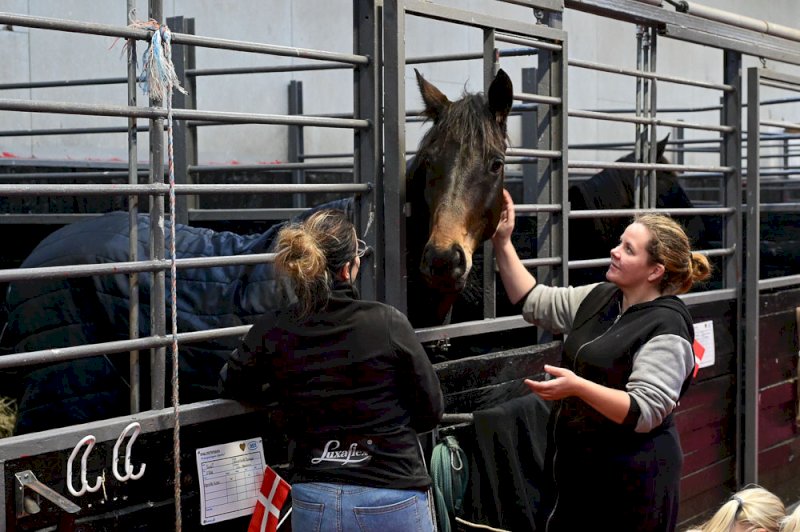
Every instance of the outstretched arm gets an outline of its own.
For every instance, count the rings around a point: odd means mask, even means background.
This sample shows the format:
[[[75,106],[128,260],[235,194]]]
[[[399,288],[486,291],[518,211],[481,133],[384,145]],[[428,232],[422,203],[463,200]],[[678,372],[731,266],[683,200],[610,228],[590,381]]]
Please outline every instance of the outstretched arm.
[[[508,191],[503,189],[504,201],[503,210],[496,231],[492,237],[492,242],[501,279],[509,298],[512,303],[517,304],[536,284],[536,280],[522,263],[511,241],[511,236],[515,223],[515,213],[513,201]]]
[[[534,381],[527,378],[524,382],[531,390],[545,400],[559,400],[571,396],[575,396],[581,399],[607,418],[616,423],[621,424],[625,421],[631,407],[630,395],[625,391],[607,387],[578,376],[568,369],[545,365],[545,371],[556,378],[545,381]]]

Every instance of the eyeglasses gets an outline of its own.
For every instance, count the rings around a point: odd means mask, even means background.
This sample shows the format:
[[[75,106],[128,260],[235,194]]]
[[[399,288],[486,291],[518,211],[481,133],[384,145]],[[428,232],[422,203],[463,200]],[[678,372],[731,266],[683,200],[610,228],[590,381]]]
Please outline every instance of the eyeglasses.
[[[370,249],[366,243],[366,242],[360,239],[356,239],[357,245],[356,257],[361,258],[368,254],[370,251]]]

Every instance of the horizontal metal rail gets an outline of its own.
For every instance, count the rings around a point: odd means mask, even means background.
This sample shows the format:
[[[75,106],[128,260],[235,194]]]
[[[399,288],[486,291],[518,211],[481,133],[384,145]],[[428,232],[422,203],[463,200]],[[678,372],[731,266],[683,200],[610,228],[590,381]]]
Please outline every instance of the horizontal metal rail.
[[[551,105],[561,105],[562,99],[558,97],[523,93],[514,93],[513,96],[514,99],[519,101],[539,103]]]
[[[674,171],[700,171],[730,173],[734,171],[734,168],[729,166],[695,165],[666,164],[660,163],[639,163],[615,161],[611,162],[587,161],[569,161],[568,166],[570,168],[622,169],[630,169]]]
[[[569,219],[606,218],[630,217],[639,214],[652,213],[667,214],[673,216],[714,215],[718,215],[723,216],[735,213],[735,209],[731,207],[725,207],[707,208],[694,207],[690,208],[670,208],[648,209],[633,209],[583,210],[571,210],[569,213]]]
[[[367,56],[331,52],[327,51],[240,41],[219,38],[205,37],[173,32],[171,36],[171,44],[181,44],[201,47],[288,57],[323,60],[355,65],[368,65],[370,60]],[[44,17],[13,14],[0,12],[0,23],[24,27],[99,35],[146,41],[150,39],[153,32],[149,30]]]
[[[495,37],[496,41],[504,42],[546,50],[555,51],[559,51],[563,48],[561,45],[540,41],[533,39],[527,39],[522,37],[505,34],[501,32],[496,32]]]
[[[506,154],[510,156],[519,156],[554,159],[562,157],[562,152],[559,150],[547,150],[539,149],[517,148],[511,147],[506,149]]]
[[[567,65],[575,67],[637,77],[646,78],[678,84],[694,86],[704,88],[720,90],[726,92],[732,92],[735,88],[731,85],[706,82],[691,79],[665,75],[655,73],[623,68],[605,64],[581,60],[570,59]]]
[[[477,334],[482,334],[494,332],[498,332],[532,326],[520,316],[511,316],[509,317],[501,317],[488,320],[478,320],[459,323],[419,329],[415,331],[418,340],[424,343]]]
[[[772,120],[764,119],[759,121],[760,125],[762,125],[782,128],[787,129],[793,129],[800,130],[800,123],[796,123],[778,120]]]
[[[262,220],[266,221],[281,220],[287,220],[308,211],[304,208],[285,208],[281,209],[269,208],[246,208],[244,209],[188,209],[188,216],[190,221],[247,221]]]
[[[365,129],[370,127],[369,120],[287,115],[259,114],[192,110],[184,109],[173,109],[172,116],[174,120],[199,120],[217,122],[247,124],[293,125],[340,128]],[[163,108],[151,108],[45,101],[36,101],[9,99],[0,99],[0,110],[49,113],[155,119],[167,117],[167,110]]]
[[[260,164],[213,165],[188,165],[188,172],[208,173],[229,172],[277,172],[300,169],[310,170],[321,169],[353,169],[353,161],[337,161],[335,162],[305,162],[301,163],[287,162]],[[348,156],[352,157],[352,153]]]
[[[788,276],[759,280],[758,285],[759,291],[777,289],[792,286],[800,286],[800,275],[792,275]]]
[[[774,80],[761,79],[761,85],[767,86],[784,90],[795,92],[800,91],[800,87],[793,84]]]
[[[71,449],[77,441],[87,434],[93,434],[98,442],[114,441],[130,423],[135,421],[140,424],[142,433],[151,433],[171,429],[175,421],[175,412],[173,407],[156,410],[151,410],[126,416],[57,428],[39,432],[0,439],[0,456],[8,457],[31,456]],[[262,410],[254,406],[227,399],[215,399],[180,405],[180,423],[182,427],[206,423]]]
[[[604,113],[592,111],[570,109],[567,116],[573,117],[582,118],[639,124],[650,124],[675,127],[681,128],[725,132],[734,132],[734,128],[730,126],[710,124],[700,124],[681,121],[623,115],[619,115],[611,113]]]
[[[70,265],[45,267],[8,269],[0,270],[0,282],[24,281],[57,278],[79,278],[100,275],[110,275],[162,271],[170,270],[171,260],[163,260],[147,260],[128,262]],[[275,253],[264,253],[229,256],[199,257],[176,259],[176,269],[206,268],[222,266],[273,263],[275,257]]]
[[[161,183],[152,183],[139,185],[117,184],[100,185],[96,184],[28,184],[0,185],[0,195],[13,196],[27,196],[56,195],[61,196],[80,195],[105,196],[147,194],[154,195],[169,194],[169,185]],[[365,193],[371,191],[372,187],[370,183],[360,183],[340,184],[179,184],[174,186],[176,195],[187,194],[242,194],[275,193],[283,194],[313,192],[352,193]]]
[[[608,266],[610,263],[610,257],[605,258],[574,260],[568,261],[568,267],[570,270],[575,269],[582,269]],[[708,257],[725,256],[732,256],[735,252],[735,247],[731,247],[729,248],[724,248],[700,250],[692,250]],[[533,262],[522,260],[523,264],[528,266],[528,262]]]

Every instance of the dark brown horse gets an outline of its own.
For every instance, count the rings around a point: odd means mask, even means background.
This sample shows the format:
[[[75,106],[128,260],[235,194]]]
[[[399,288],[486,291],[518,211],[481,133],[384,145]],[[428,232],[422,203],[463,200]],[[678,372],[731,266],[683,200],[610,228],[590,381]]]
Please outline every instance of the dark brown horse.
[[[513,91],[511,80],[503,70],[499,70],[486,94],[466,94],[456,101],[451,101],[417,72],[417,80],[425,107],[424,115],[433,122],[421,141],[416,156],[409,162],[407,174],[407,198],[411,208],[408,226],[409,316],[415,326],[422,327],[444,323],[452,306],[465,286],[472,266],[473,255],[481,244],[491,237],[497,225],[502,208],[502,193],[504,182],[505,153],[507,146],[506,123],[512,103]]]

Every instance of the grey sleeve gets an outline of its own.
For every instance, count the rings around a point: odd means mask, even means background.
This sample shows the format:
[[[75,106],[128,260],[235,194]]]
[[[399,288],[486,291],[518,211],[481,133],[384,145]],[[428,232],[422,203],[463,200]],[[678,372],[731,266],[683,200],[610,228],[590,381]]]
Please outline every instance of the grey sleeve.
[[[666,416],[672,412],[676,406],[683,383],[694,368],[694,357],[691,345],[686,339],[676,335],[666,334],[654,337],[642,346],[634,358],[632,372],[626,386],[626,390],[639,407],[640,413],[635,428],[636,432],[645,433],[650,431],[661,424]]]
[[[599,283],[576,287],[551,287],[537,284],[527,297],[524,303],[522,313],[524,319],[529,322],[555,333],[568,333],[571,329],[573,320],[580,304],[584,299]]]

